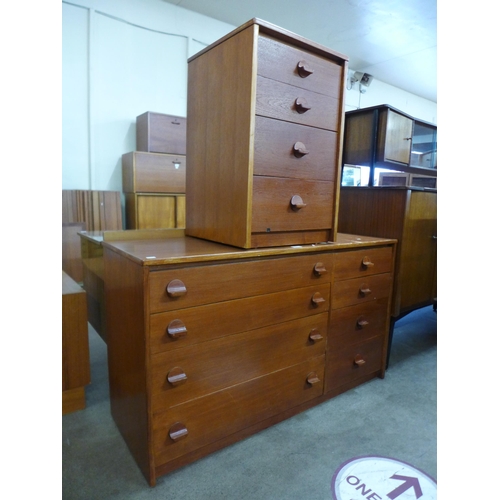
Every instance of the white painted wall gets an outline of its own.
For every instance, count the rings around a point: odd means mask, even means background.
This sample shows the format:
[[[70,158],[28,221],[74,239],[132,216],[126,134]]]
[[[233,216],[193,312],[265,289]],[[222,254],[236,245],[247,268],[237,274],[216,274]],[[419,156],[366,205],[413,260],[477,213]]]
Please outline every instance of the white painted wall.
[[[207,45],[222,37],[236,27],[159,0],[70,0],[62,3],[62,189],[121,190],[121,155],[135,149],[135,118],[147,110],[186,117],[187,101],[187,59]],[[437,124],[436,104],[373,79],[365,93],[360,93],[358,83],[346,92],[346,110],[382,104],[388,104],[419,119]]]

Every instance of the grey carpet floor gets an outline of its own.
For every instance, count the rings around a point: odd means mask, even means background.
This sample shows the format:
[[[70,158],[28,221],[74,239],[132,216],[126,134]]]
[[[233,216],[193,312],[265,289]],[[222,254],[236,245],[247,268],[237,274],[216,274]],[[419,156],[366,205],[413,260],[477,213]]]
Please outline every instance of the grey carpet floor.
[[[62,417],[62,498],[66,500],[145,499],[180,500],[220,500],[332,500],[330,485],[336,469],[350,458],[369,455],[390,457],[410,464],[437,480],[437,315],[430,306],[413,312],[396,323],[390,363],[385,379],[376,379],[235,444],[158,479],[156,487],[150,488],[138,468],[110,415],[106,345],[89,325],[92,382],[87,388],[87,408]]]

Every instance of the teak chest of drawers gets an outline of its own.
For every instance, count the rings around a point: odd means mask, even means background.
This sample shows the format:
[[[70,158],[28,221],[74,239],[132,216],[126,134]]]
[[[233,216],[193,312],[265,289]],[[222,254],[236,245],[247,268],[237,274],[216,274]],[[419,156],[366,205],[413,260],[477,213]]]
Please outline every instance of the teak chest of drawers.
[[[186,201],[186,234],[242,248],[251,248],[335,241],[343,122],[343,91],[347,65],[345,56],[261,20],[250,21],[189,59],[188,76]]]
[[[196,238],[180,236],[159,240],[103,241],[104,256],[107,342],[111,407],[113,417],[136,461],[151,486],[158,477],[326,400],[376,376],[384,377],[395,247],[395,240],[345,235],[339,234],[337,243],[244,250]]]

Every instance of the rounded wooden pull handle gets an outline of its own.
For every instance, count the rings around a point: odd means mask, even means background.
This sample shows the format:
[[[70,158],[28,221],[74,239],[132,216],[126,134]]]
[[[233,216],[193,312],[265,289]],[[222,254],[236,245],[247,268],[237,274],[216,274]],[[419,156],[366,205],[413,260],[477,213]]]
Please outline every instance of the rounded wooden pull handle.
[[[311,299],[314,305],[318,306],[325,302],[325,299],[322,297],[320,292],[315,292]]]
[[[362,328],[368,325],[369,323],[364,316],[361,316],[357,318],[356,325],[358,328]]]
[[[366,284],[362,284],[359,290],[361,294],[365,296],[371,293],[371,289]]]
[[[185,285],[182,281],[178,279],[173,279],[175,280],[170,281],[167,286],[166,288],[167,294],[171,297],[178,297],[183,296],[187,293],[187,289]]]
[[[362,260],[362,266],[366,267],[364,268],[373,267],[374,265],[374,264],[368,256],[364,256]]]
[[[295,101],[295,108],[298,113],[302,114],[311,109],[311,108],[308,104],[305,98],[301,97],[297,97]]]
[[[179,441],[180,439],[184,438],[188,435],[188,431],[185,425],[180,422],[176,422],[170,427],[169,431],[169,435],[171,439],[175,442]]]
[[[362,355],[361,354],[357,354],[354,359],[354,364],[358,366],[361,366],[365,364],[366,362]]]
[[[310,75],[314,72],[310,66],[308,65],[306,61],[302,60],[297,63],[297,67],[298,73],[300,77],[305,78]]]
[[[305,207],[306,207],[306,205],[303,201],[300,195],[295,195],[291,197],[290,203],[291,205],[294,210],[299,210]]]
[[[306,380],[308,384],[312,385],[320,382],[320,380],[316,372],[310,372],[307,376]]]
[[[322,336],[317,328],[313,328],[310,332],[309,335],[309,339],[314,342],[315,342],[319,341],[323,339],[323,336]]]
[[[294,144],[293,149],[294,156],[298,158],[301,158],[306,155],[310,153],[309,152],[306,147],[303,143],[298,141]]]
[[[171,321],[167,327],[167,332],[170,338],[175,339],[179,339],[186,336],[187,334],[187,329],[183,322],[179,319],[175,319]]]
[[[183,383],[187,380],[187,376],[183,370],[179,367],[174,367],[168,372],[167,377],[168,382],[172,385],[175,386],[181,385]]]
[[[327,270],[322,262],[319,262],[315,264],[314,269],[314,274],[317,276],[321,276],[327,274]]]

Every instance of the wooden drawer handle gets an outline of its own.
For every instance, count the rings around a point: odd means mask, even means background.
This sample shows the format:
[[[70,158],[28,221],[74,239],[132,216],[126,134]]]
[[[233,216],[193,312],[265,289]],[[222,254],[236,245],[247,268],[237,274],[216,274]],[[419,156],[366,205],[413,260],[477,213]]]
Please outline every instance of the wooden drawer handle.
[[[312,385],[320,382],[320,380],[316,372],[311,372],[307,375],[307,379],[306,380],[308,384]]]
[[[323,263],[321,262],[319,262],[315,264],[314,269],[314,274],[317,276],[321,276],[327,274],[327,270]]]
[[[173,279],[175,280],[170,281],[167,286],[166,288],[167,294],[171,297],[178,297],[186,295],[187,291],[187,289],[185,285],[182,281],[178,279]]]
[[[305,98],[301,97],[297,97],[295,101],[295,107],[296,111],[300,114],[302,114],[311,109],[311,108],[308,104]]]
[[[167,379],[170,384],[174,386],[178,386],[182,384],[187,380],[187,376],[183,370],[179,367],[174,367],[169,371],[167,375]]]
[[[373,267],[374,265],[374,264],[368,256],[364,256],[362,260],[362,266],[366,268]]]
[[[306,61],[302,60],[298,62],[297,67],[298,73],[300,77],[305,78],[314,73],[314,72],[311,68],[307,63]]]
[[[325,299],[322,297],[320,292],[315,292],[311,299],[314,305],[318,306],[325,302]]]
[[[312,342],[316,342],[322,340],[323,338],[323,336],[322,336],[317,328],[313,328],[310,332],[309,334],[309,338]]]
[[[360,288],[359,290],[362,295],[365,296],[371,293],[372,293],[370,288],[365,284],[363,283]]]
[[[171,439],[175,442],[179,441],[180,439],[184,438],[188,435],[188,431],[185,425],[180,422],[177,422],[171,426],[169,430],[169,435]]]
[[[306,207],[306,205],[303,201],[300,195],[295,195],[291,197],[290,203],[291,205],[294,210],[299,210],[305,207]]]
[[[366,362],[362,355],[361,354],[357,354],[354,359],[354,364],[358,366],[361,366],[365,364]]]
[[[356,324],[358,328],[362,328],[368,325],[369,323],[364,316],[361,316],[357,318]]]
[[[294,157],[301,158],[306,155],[310,153],[309,152],[306,147],[302,142],[297,141],[294,145],[293,148]]]
[[[187,329],[183,322],[179,319],[175,319],[171,321],[167,327],[167,332],[170,338],[175,339],[179,339],[186,336],[187,334]]]

